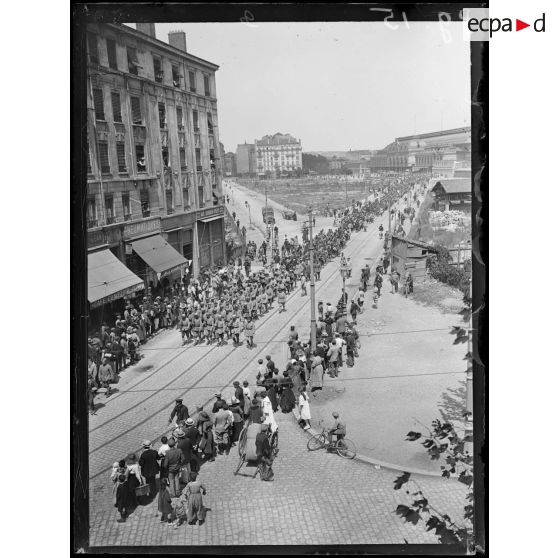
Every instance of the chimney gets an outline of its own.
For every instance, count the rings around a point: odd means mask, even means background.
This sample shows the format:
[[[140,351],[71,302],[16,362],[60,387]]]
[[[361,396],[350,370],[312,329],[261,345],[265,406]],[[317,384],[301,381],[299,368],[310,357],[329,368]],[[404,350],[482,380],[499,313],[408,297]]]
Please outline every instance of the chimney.
[[[136,26],[137,31],[138,31],[147,35],[153,38],[156,38],[155,25],[155,23],[137,23]]]
[[[168,33],[168,39],[169,45],[182,51],[187,53],[186,40],[186,35],[184,31],[172,31]]]

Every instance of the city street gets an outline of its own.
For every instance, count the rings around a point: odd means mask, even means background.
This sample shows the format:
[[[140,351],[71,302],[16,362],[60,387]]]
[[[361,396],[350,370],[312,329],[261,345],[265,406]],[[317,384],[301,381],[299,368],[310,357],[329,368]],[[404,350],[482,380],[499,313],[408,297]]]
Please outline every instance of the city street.
[[[309,296],[303,297],[297,289],[287,297],[286,313],[278,313],[277,307],[256,322],[256,347],[182,346],[178,330],[164,330],[140,349],[145,358],[122,374],[114,394],[109,398],[97,397],[98,413],[90,417],[90,503],[92,544],[218,544],[282,544],[377,543],[435,542],[434,538],[420,527],[410,528],[392,512],[405,494],[393,492],[393,480],[399,473],[320,452],[311,453],[306,450],[306,436],[298,427],[292,415],[276,414],[280,427],[280,453],[274,465],[276,479],[272,484],[232,475],[236,461],[235,451],[203,466],[201,476],[208,489],[208,506],[212,509],[204,526],[173,530],[159,524],[155,504],[139,508],[125,524],[116,524],[116,509],[111,505],[112,487],[109,477],[112,463],[132,451],[138,452],[145,437],[155,442],[168,431],[167,422],[175,397],[183,397],[192,414],[198,405],[206,405],[218,390],[228,399],[232,394],[232,380],[247,380],[254,386],[258,359],[269,353],[282,370],[287,358],[287,341],[289,325],[295,325],[304,338],[309,328]],[[344,414],[351,437],[359,444],[356,451],[383,460],[401,461],[398,465],[417,465],[400,433],[414,426],[407,417],[436,417],[436,398],[447,385],[447,377],[440,381],[393,378],[375,382],[370,398],[370,412],[364,404],[364,415],[351,412],[356,406],[351,394],[361,389],[361,381],[351,382],[351,378],[392,375],[389,335],[383,336],[379,346],[370,351],[364,339],[360,357],[353,369],[343,368],[338,381],[326,380],[326,390],[342,396],[327,402]],[[369,262],[372,268],[381,252],[382,244],[378,237],[377,227],[381,221],[387,227],[386,214],[366,231],[354,234],[344,253],[352,258],[354,273],[347,286],[350,297],[356,289],[360,268]],[[435,477],[423,477],[420,482],[448,513],[458,511],[463,493],[462,485]],[[322,280],[316,283],[316,300],[336,301],[342,291],[337,259],[326,265],[322,272]],[[260,525],[256,519],[267,512],[287,527],[288,541],[283,533]],[[401,392],[416,393],[419,387],[431,394],[430,398],[405,396],[405,412],[393,404],[392,393],[401,399]],[[368,295],[361,332],[369,331],[366,320],[386,319],[385,312],[377,316],[372,313]],[[377,456],[361,432],[371,432],[382,431]],[[405,324],[400,313],[395,313],[389,324],[397,330],[417,328],[415,322]],[[343,533],[327,529],[331,510],[342,519]],[[386,454],[384,446],[400,449]],[[409,336],[399,336],[401,344],[407,342]],[[397,352],[402,346],[390,346]],[[363,422],[372,428],[362,429]]]

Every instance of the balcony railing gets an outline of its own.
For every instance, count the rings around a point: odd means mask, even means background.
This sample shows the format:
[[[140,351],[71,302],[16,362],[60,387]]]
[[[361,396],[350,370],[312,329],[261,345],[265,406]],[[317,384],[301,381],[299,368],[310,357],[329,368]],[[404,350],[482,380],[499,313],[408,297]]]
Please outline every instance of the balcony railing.
[[[174,214],[174,209],[172,208],[167,208],[167,215],[171,215]]]

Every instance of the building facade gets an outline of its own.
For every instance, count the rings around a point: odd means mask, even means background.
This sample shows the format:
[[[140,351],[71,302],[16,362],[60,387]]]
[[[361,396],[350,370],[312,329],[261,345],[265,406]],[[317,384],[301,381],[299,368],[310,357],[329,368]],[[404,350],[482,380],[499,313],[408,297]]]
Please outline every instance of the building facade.
[[[267,135],[260,139],[255,141],[255,147],[258,176],[275,178],[292,176],[302,171],[302,148],[301,141],[296,139],[291,134],[285,134],[277,133],[273,135]]]
[[[89,253],[106,248],[147,286],[155,286],[166,276],[172,279],[186,272],[196,276],[202,268],[224,264],[224,210],[222,190],[222,158],[220,154],[215,76],[219,66],[187,53],[185,34],[181,31],[169,33],[169,44],[155,39],[155,24],[138,24],[137,30],[127,26],[101,23],[88,25],[87,42],[88,74],[88,130],[87,219]],[[167,253],[157,264],[146,255],[150,246],[152,253]],[[166,264],[178,263],[173,270],[164,269]]]
[[[238,144],[236,152],[236,164],[238,176],[254,176],[256,172],[256,153],[254,144],[249,144],[245,142],[244,144]]]
[[[224,156],[224,175],[227,177],[233,177],[237,176],[236,155],[232,152],[227,152]]]

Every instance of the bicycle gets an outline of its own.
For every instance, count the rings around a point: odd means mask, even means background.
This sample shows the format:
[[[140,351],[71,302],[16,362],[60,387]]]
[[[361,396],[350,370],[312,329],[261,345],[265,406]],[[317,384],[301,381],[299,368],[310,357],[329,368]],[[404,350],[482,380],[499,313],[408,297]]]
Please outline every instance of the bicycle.
[[[346,459],[353,459],[356,455],[356,446],[351,440],[345,437],[338,439],[330,444],[327,437],[327,430],[324,426],[321,433],[313,436],[307,441],[307,449],[310,451],[315,451],[323,448],[329,445],[329,449],[336,452],[340,456]]]

